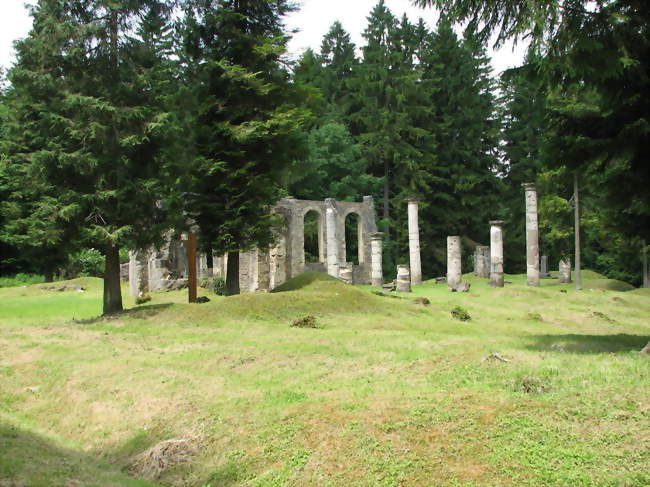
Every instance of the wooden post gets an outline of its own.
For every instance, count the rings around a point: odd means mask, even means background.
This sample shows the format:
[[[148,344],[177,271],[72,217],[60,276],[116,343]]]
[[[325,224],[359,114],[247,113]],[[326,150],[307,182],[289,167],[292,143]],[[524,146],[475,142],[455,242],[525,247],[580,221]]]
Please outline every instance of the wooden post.
[[[197,300],[197,234],[193,231],[189,231],[188,236],[187,250],[188,252],[188,303],[195,303]]]
[[[574,223],[575,227],[574,231],[575,235],[575,284],[576,290],[582,290],[581,271],[580,236],[580,225],[579,202],[578,173],[577,168],[574,173]]]

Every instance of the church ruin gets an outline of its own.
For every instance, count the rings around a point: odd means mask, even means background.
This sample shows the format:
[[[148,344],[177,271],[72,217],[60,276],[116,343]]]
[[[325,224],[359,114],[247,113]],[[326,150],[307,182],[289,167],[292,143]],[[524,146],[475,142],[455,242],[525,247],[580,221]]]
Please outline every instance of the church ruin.
[[[301,200],[291,197],[282,198],[272,210],[283,217],[284,222],[273,245],[267,249],[256,249],[239,253],[239,283],[241,292],[269,291],[290,279],[308,270],[324,272],[353,284],[368,284],[381,280],[381,248],[377,243],[383,234],[377,232],[374,203],[372,196],[365,196],[362,202],[342,202],[329,198],[323,201]],[[129,277],[131,293],[134,297],[147,293],[181,288],[186,286],[188,277],[187,243],[186,236],[173,240],[171,236],[162,248],[130,252]],[[199,280],[209,277],[226,277],[227,256],[213,255],[211,260],[206,254],[197,254],[197,271]],[[316,262],[307,262],[305,248],[305,218],[316,218],[318,248]],[[355,264],[353,256],[347,255],[346,244],[346,218],[355,214],[357,222],[356,232],[358,253]]]

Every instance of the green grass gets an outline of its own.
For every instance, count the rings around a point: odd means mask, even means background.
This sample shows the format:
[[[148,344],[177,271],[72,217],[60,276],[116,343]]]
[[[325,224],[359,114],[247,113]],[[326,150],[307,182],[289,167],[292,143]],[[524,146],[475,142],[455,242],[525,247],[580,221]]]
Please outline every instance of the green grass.
[[[543,280],[541,289],[525,287],[525,276],[506,276],[510,284],[502,289],[490,289],[485,282],[466,275],[472,287],[469,293],[449,293],[445,286],[428,282],[397,299],[373,295],[370,287],[352,287],[311,272],[285,284],[284,292],[212,298],[208,304],[186,305],[184,292],[154,294],[150,303],[136,307],[126,298],[127,312],[110,318],[96,318],[101,308],[101,280],[83,279],[86,293],[44,291],[38,286],[0,289],[0,478],[21,485],[150,485],[129,468],[140,454],[163,440],[189,438],[197,451],[187,461],[170,466],[150,482],[166,485],[216,486],[345,485],[390,486],[413,485],[465,486],[650,486],[650,358],[637,352],[650,340],[650,295],[641,290],[626,292],[611,291],[617,284],[586,271],[584,292],[551,280]],[[291,322],[308,314],[316,316],[320,328],[291,328]],[[468,311],[471,321],[457,321],[450,313],[457,305]],[[428,297],[430,306],[412,302],[414,297]],[[495,353],[510,362],[489,358]]]

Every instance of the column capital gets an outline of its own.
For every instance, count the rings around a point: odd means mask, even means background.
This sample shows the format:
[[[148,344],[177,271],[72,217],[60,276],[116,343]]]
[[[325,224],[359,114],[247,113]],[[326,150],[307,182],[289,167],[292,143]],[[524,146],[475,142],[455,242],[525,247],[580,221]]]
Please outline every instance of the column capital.
[[[491,226],[496,226],[500,227],[503,226],[504,222],[505,221],[499,220],[492,220],[489,222]]]
[[[383,240],[384,233],[382,232],[377,232],[370,234],[371,241],[372,240]]]
[[[536,189],[535,183],[533,182],[528,182],[526,183],[522,183],[521,185],[525,190],[526,191],[535,191]]]
[[[414,197],[410,197],[406,198],[406,201],[411,204],[418,204],[420,200],[418,198]]]

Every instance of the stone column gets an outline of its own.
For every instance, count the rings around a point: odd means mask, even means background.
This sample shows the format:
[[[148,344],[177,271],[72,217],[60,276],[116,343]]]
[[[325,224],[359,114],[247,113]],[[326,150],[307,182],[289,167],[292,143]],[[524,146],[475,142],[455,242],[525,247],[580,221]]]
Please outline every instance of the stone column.
[[[545,256],[541,256],[540,261],[541,259],[540,268],[540,278],[547,278],[551,275],[549,273],[548,260],[548,256],[543,255]]]
[[[422,282],[421,259],[420,252],[419,229],[418,212],[418,200],[412,198],[407,200],[408,202],[408,224],[409,246],[411,281],[413,285],[420,285]]]
[[[129,277],[130,293],[133,298],[140,296],[143,296],[149,292],[148,280],[149,260],[149,251],[140,250],[138,251],[129,251]]]
[[[539,257],[539,242],[537,196],[536,189],[534,183],[524,183],[523,186],[525,190],[526,220],[526,244],[527,266],[527,284],[530,286],[540,286]]]
[[[383,233],[377,232],[370,235],[371,243],[371,286],[382,287],[383,285],[383,268],[382,255]]]
[[[411,292],[411,282],[410,271],[409,266],[405,265],[397,265],[396,291],[401,292]]]
[[[268,292],[270,289],[270,254],[268,250],[258,249],[257,254],[257,290],[261,292]]]
[[[572,283],[571,276],[571,261],[569,257],[567,257],[559,261],[559,282],[564,283]]]
[[[325,199],[326,205],[326,216],[327,262],[327,270],[328,274],[334,277],[339,277],[338,269],[339,261],[339,243],[336,230],[337,224],[337,212],[334,206],[335,202],[332,198]]]
[[[248,251],[249,252],[239,252],[239,283],[240,293],[247,293],[251,291],[252,283],[252,260],[251,256],[252,252]]]
[[[490,221],[491,228],[490,231],[490,285],[494,287],[504,287],[503,252],[503,221]]]
[[[455,289],[462,280],[462,249],[460,236],[447,236],[447,283],[450,290]]]
[[[270,281],[270,290],[284,283],[287,279],[286,248],[286,235],[283,233],[279,235],[278,234],[275,245],[270,249],[270,266],[271,270]]]
[[[207,254],[203,253],[197,254],[197,262],[198,276],[199,280],[209,277],[207,262]]]
[[[490,246],[478,246],[475,248],[474,259],[474,273],[477,277],[486,279],[490,277]]]

